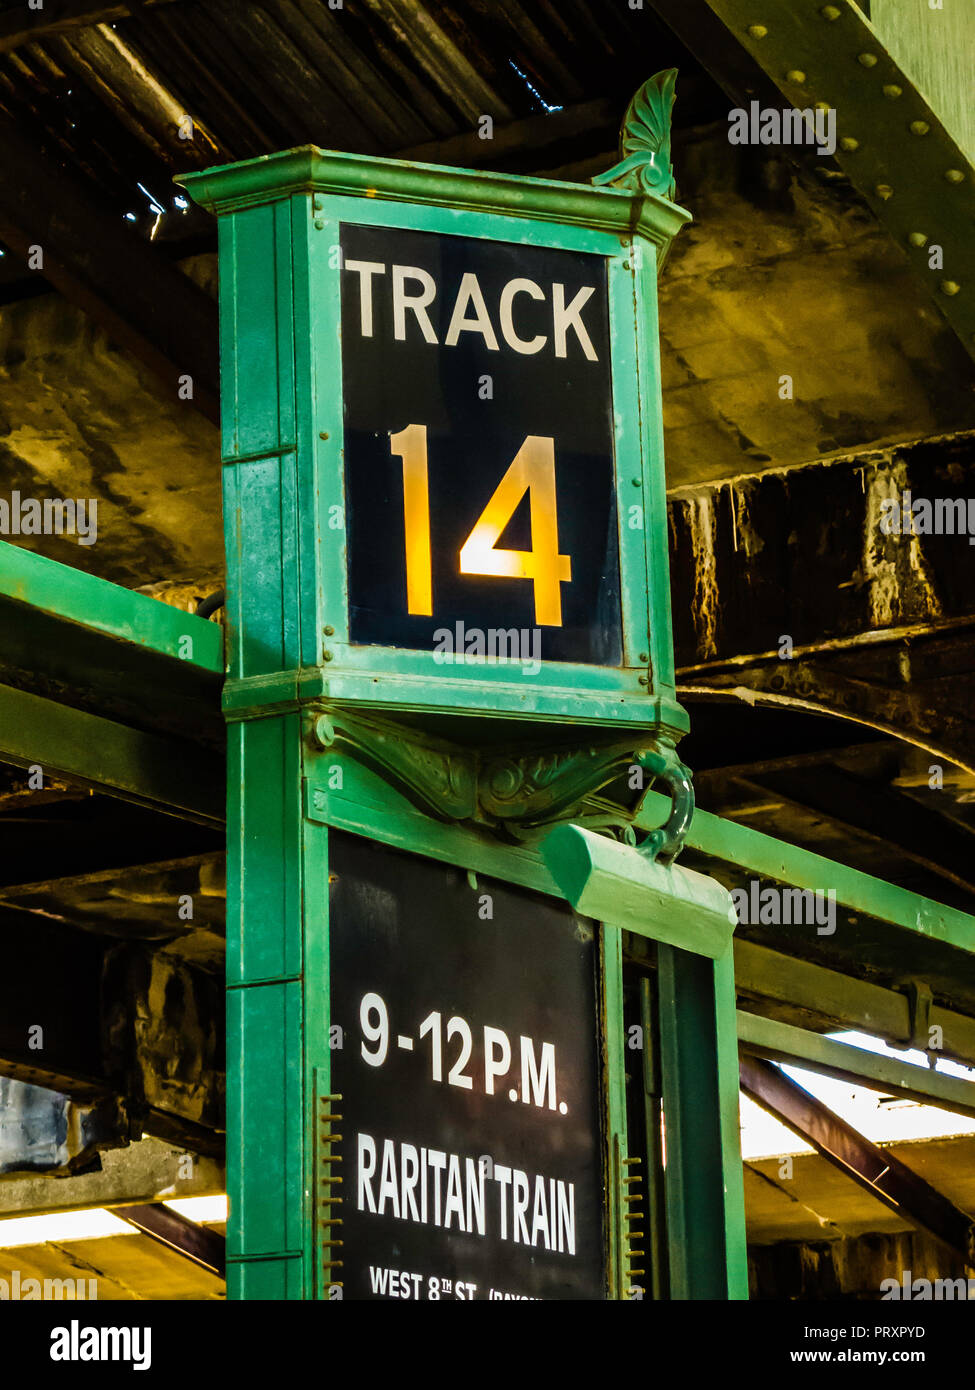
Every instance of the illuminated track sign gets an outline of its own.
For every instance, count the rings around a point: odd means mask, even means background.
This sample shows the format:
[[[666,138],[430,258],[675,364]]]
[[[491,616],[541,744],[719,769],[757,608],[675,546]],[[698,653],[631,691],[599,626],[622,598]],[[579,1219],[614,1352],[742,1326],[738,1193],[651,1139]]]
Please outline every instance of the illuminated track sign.
[[[490,240],[348,224],[342,226],[342,340],[350,634],[352,643],[435,650],[462,634],[516,629],[531,634],[531,654],[548,660],[614,666],[623,660],[606,264],[598,255]]]
[[[330,832],[331,1021],[342,1029],[341,1046],[332,1051],[332,1090],[341,1094],[342,1203],[328,1210],[340,1218],[343,1298],[473,1299],[508,1298],[599,1299],[606,1297],[602,1204],[603,1184],[594,926],[558,901],[478,877],[476,889],[461,870],[338,832]]]

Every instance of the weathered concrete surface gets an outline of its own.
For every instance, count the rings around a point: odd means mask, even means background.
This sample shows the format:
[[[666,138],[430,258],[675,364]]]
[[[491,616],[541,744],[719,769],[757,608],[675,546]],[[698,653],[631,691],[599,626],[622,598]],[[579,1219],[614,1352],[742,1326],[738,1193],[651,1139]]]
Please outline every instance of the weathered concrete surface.
[[[161,1140],[146,1137],[123,1148],[101,1153],[101,1170],[54,1180],[44,1175],[7,1177],[0,1181],[0,1215],[24,1216],[37,1213],[110,1207],[124,1203],[145,1203],[219,1194],[225,1190],[224,1166],[215,1159],[199,1156]]]
[[[679,199],[696,218],[676,239],[661,282],[661,326],[668,483],[670,487],[737,476],[873,445],[903,441],[975,425],[975,367],[910,274],[906,259],[843,179],[827,180],[815,164],[798,167],[781,154],[727,144],[727,126],[715,126],[674,141]],[[780,377],[792,377],[793,400],[780,398]]]
[[[97,498],[98,540],[89,547],[68,536],[10,538],[51,557],[130,587],[161,579],[188,577],[223,566],[219,434],[189,402],[164,398],[154,376],[111,343],[83,314],[54,293],[0,306],[0,496],[16,489],[28,497]],[[215,289],[213,257],[190,267],[199,281]]]

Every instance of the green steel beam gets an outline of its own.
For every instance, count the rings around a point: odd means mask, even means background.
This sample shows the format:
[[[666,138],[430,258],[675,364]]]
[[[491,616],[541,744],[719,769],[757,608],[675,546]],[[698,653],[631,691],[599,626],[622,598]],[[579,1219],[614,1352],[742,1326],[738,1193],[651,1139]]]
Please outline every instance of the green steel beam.
[[[860,1081],[868,1087],[941,1107],[960,1114],[975,1116],[975,1082],[948,1075],[898,1059],[888,1057],[778,1021],[737,1010],[738,1039],[743,1051],[768,1059],[797,1063],[810,1070],[839,1079]]]
[[[225,774],[222,758],[192,744],[163,738],[19,689],[0,685],[0,760],[22,767],[41,766],[45,775],[79,782],[122,798],[215,826],[223,823],[225,808]]]
[[[200,764],[203,779],[226,739],[219,710],[223,669],[223,628],[219,625],[9,543],[0,541],[0,682],[129,728],[201,745]],[[29,762],[48,762],[43,743],[20,750]]]
[[[912,1006],[908,993],[886,987],[738,938],[734,944],[735,975],[738,994],[749,999],[749,1011],[772,1012],[784,1022],[791,1021],[787,1014],[818,1030],[856,1029],[880,1037],[892,1046],[929,1048],[929,1028],[941,1029],[940,1055],[975,1067],[975,1018],[931,1003],[922,1026],[912,1026]]]
[[[5,616],[19,606],[118,641],[184,662],[222,677],[223,671],[223,631],[218,625],[75,568],[54,561],[8,542],[0,542],[0,612]]]
[[[975,952],[975,917],[802,848],[780,841],[753,829],[698,809],[694,815],[685,845],[711,859],[746,870],[754,874],[801,888],[835,890],[837,904],[893,925],[924,938],[968,952]],[[650,830],[663,824],[670,810],[670,798],[650,790],[645,796],[634,824],[641,830]]]

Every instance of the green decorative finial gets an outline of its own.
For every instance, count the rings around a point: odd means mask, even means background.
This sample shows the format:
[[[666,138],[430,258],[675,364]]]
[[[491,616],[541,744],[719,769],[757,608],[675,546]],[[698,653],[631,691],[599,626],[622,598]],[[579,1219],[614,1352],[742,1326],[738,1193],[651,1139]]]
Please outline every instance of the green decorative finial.
[[[626,112],[621,130],[620,147],[621,161],[608,171],[593,178],[592,183],[598,186],[611,185],[624,190],[672,198],[676,190],[670,158],[671,112],[674,104],[677,69],[672,68],[653,75],[635,94]]]

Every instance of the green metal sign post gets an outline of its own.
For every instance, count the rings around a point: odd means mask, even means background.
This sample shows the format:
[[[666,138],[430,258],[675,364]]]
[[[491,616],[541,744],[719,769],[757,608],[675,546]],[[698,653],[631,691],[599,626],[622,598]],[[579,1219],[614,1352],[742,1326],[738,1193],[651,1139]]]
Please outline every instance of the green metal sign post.
[[[673,864],[693,808],[690,780],[674,749],[688,722],[673,692],[655,277],[669,243],[688,215],[671,202],[667,134],[674,79],[667,74],[638,93],[626,122],[622,163],[595,188],[301,148],[181,179],[195,200],[219,214],[223,443],[229,672],[224,695],[230,754],[228,802],[228,1293],[232,1298],[540,1297],[745,1297],[730,897],[715,883]],[[629,1090],[643,1086],[625,1049],[623,946],[627,932],[649,940],[657,953],[653,1030],[659,1046],[668,1165],[659,1171],[645,1138],[628,1144]],[[642,1157],[666,1196],[666,1279],[640,1255]],[[670,817],[637,848],[633,819],[655,778],[671,791]]]

